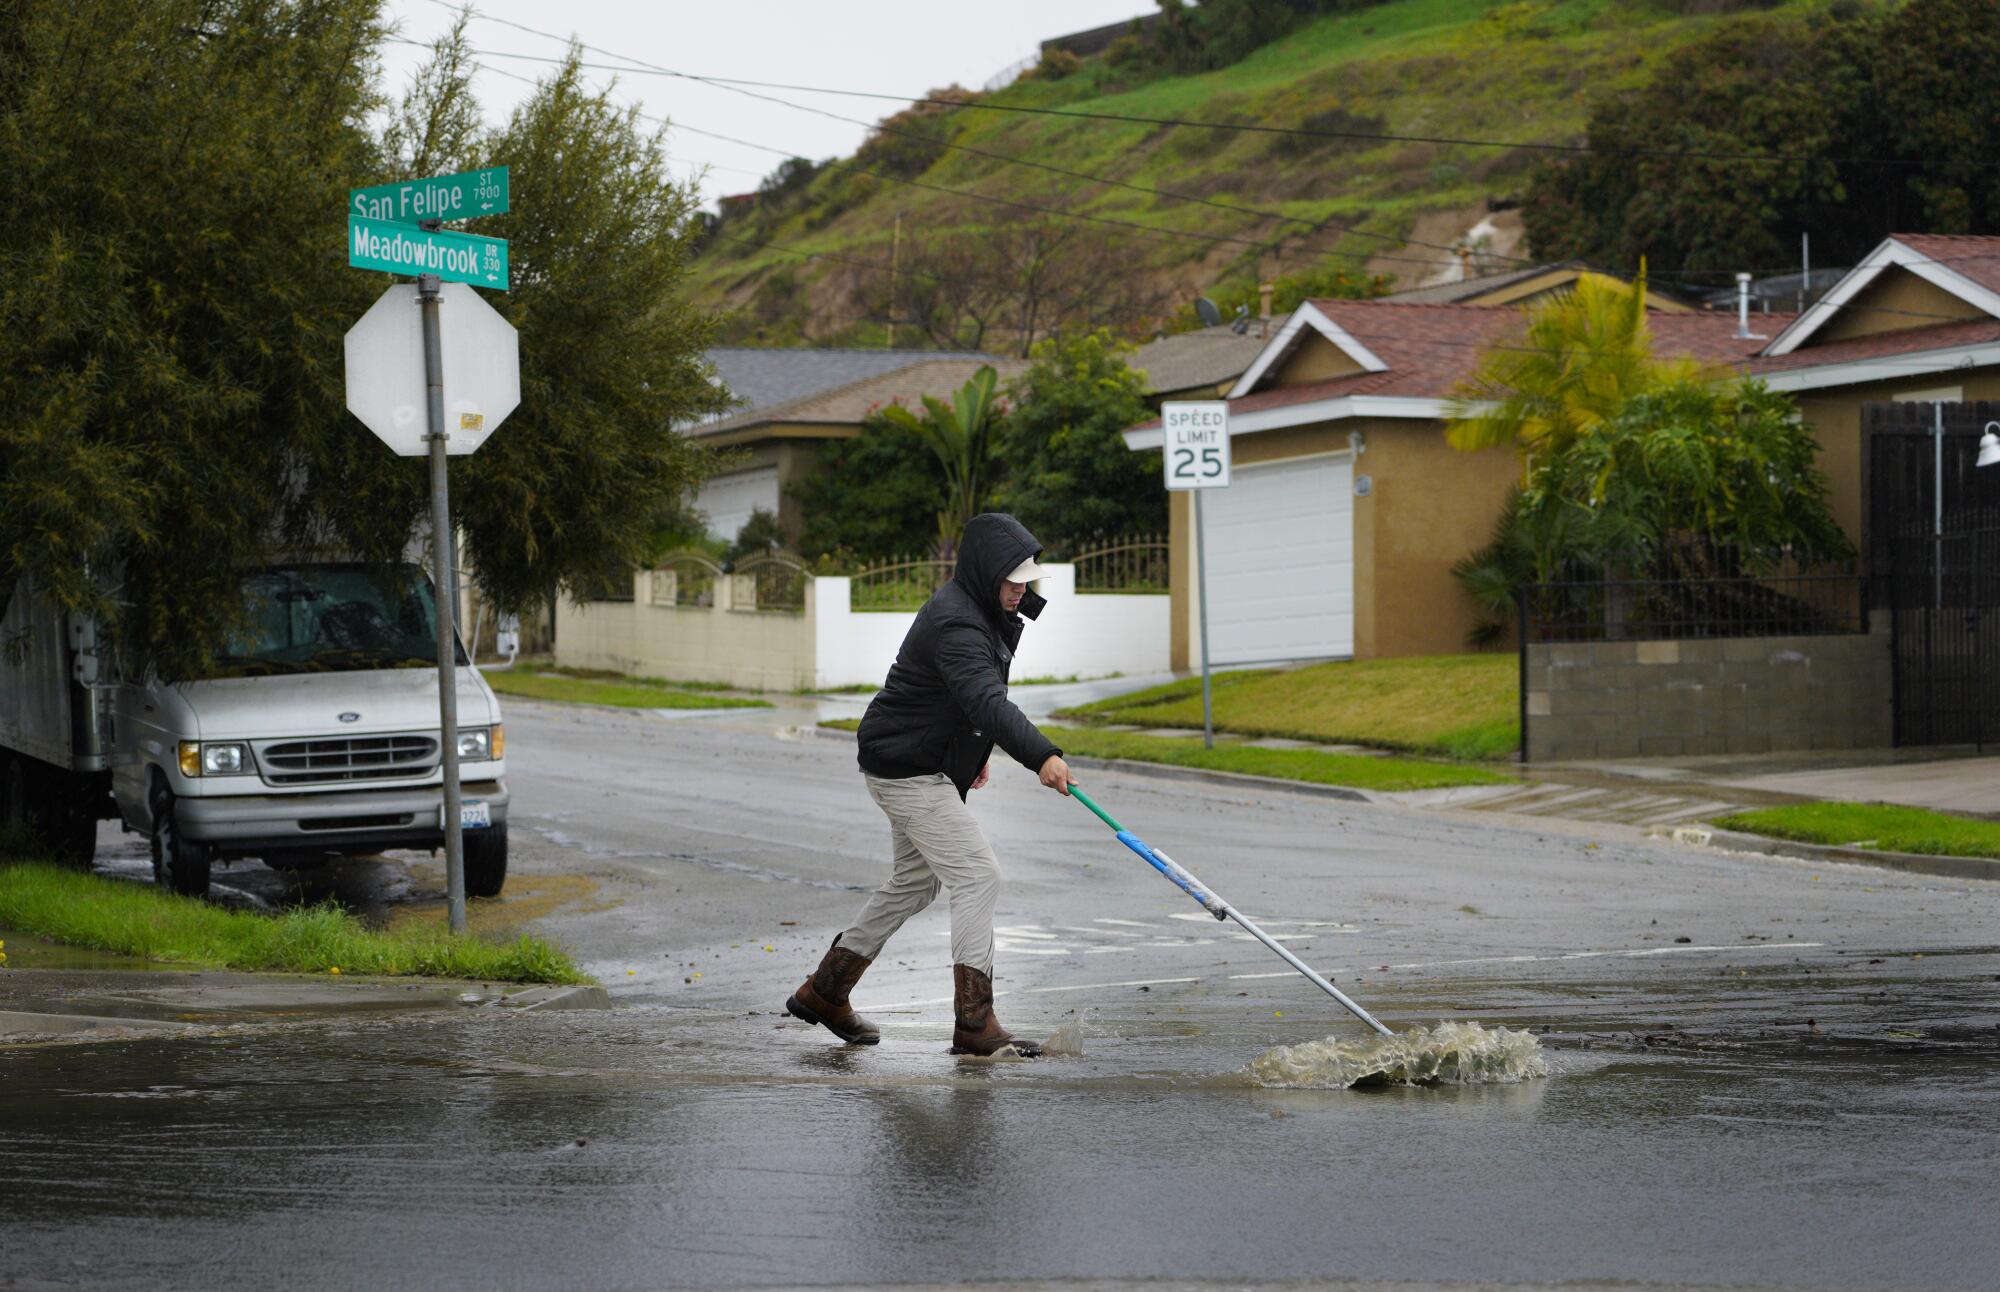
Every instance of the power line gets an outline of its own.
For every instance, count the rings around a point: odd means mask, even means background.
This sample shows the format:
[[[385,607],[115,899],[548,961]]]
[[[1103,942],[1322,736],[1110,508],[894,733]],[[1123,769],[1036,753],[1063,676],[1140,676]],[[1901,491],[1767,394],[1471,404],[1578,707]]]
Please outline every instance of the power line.
[[[1316,222],[1298,217],[1147,186],[932,138],[921,133],[861,120],[740,88],[726,79],[686,73],[547,32],[511,20],[481,13],[468,5],[462,10],[481,20],[507,26],[538,37],[624,59],[625,65],[583,64],[594,69],[662,75],[706,84],[765,102],[894,135],[915,138],[926,143],[995,160],[1165,198],[1306,226],[1310,235],[1321,234],[1332,217]],[[1392,246],[1420,245],[1456,254],[1457,247],[1376,233],[1348,225],[1335,228],[1340,234],[1370,238]],[[476,54],[558,64],[563,61],[539,56],[474,50]],[[441,7],[454,8],[445,0],[430,0]],[[1521,264],[1533,263],[1519,257],[1503,257]]]
[[[1149,233],[1161,233],[1179,237],[1202,240],[1212,244],[1227,243],[1258,246],[1265,245],[1249,240],[1222,235],[1200,234],[1102,217],[1031,204],[929,184],[879,172],[841,162],[831,161],[826,166],[978,201],[1000,204],[1069,218],[1109,224]],[[717,234],[719,239],[742,245],[761,247],[800,257],[808,260],[817,259],[891,273],[898,272],[895,267],[875,262],[864,261],[829,252],[810,252],[782,244]],[[648,115],[635,109],[635,116],[660,125],[779,155],[792,156],[790,151]],[[1918,311],[1882,306],[1865,306],[1847,304],[1840,308],[1852,310],[1940,320],[1951,320],[1963,317],[1926,311]],[[912,269],[900,272],[944,283],[958,282],[1009,290],[1012,285],[965,277],[954,278]],[[1693,288],[1701,286],[1684,279],[1662,278],[1649,273],[1648,282],[1662,282],[1685,288]],[[496,68],[490,68],[475,64],[483,70],[531,84],[535,83],[528,78]],[[503,19],[488,18],[551,39],[562,39]],[[1377,260],[1394,260],[1431,266],[1436,262],[1401,257],[1377,256]],[[1954,259],[1977,260],[2000,259],[2000,254],[1990,253],[1983,255],[1972,255]],[[565,60],[545,59],[533,56],[517,56],[547,63],[562,64]],[[1079,298],[1050,297],[1055,301],[1067,303]],[[1928,263],[1945,264],[1946,260],[1933,258]],[[404,41],[400,43],[423,44],[415,41]],[[431,0],[435,3],[444,4],[444,0]],[[1720,271],[1688,271],[1693,272],[1724,272]],[[1240,210],[1253,210],[1250,208],[1233,208]],[[781,100],[771,100],[783,104]]]
[[[618,70],[674,77],[726,88],[746,87],[1015,114],[1287,136],[1448,145],[1483,148],[1684,160],[1705,160],[1779,164],[1827,163],[1907,167],[1924,165],[1922,160],[1736,152],[1690,149],[1617,149],[1594,145],[1410,134],[1381,131],[1346,131],[1312,127],[1212,121],[948,99],[693,74],[649,63],[578,41],[578,47],[630,61],[630,66],[597,65],[603,70]],[[544,38],[564,40],[558,36],[444,0],[430,0],[433,4]]]

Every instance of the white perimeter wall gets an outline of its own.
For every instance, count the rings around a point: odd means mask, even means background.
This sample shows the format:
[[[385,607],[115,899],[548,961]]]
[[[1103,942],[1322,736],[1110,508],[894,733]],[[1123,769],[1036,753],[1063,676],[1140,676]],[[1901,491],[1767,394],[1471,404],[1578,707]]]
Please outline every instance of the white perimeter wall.
[[[636,578],[636,601],[561,606],[556,637],[556,657],[563,666],[594,668],[687,681],[716,681],[747,688],[782,690],[882,683],[916,612],[856,612],[851,609],[851,581],[845,577],[809,579],[804,614],[739,610],[728,604],[730,579],[717,579],[719,605],[713,609],[649,605],[650,575],[642,571]],[[1038,588],[1050,603],[1037,621],[1029,622],[1010,675],[1017,682],[1036,677],[1094,677],[1167,671],[1170,666],[1170,600],[1166,595],[1076,594],[1074,566],[1053,563]]]

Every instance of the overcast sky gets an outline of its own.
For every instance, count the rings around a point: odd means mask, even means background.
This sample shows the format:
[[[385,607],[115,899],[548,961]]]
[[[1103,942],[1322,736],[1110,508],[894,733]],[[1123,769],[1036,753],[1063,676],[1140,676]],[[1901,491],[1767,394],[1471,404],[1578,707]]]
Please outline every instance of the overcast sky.
[[[504,19],[613,52],[586,52],[587,62],[647,62],[691,74],[911,95],[955,82],[973,89],[1033,52],[1045,38],[1134,17],[1153,8],[1149,0],[1016,0],[1008,4],[976,4],[955,0],[651,0],[476,0],[469,36],[485,68],[475,81],[489,119],[497,124],[531,87],[502,73],[533,78],[548,72],[547,64],[497,55],[560,56],[563,44],[488,19]],[[616,97],[683,126],[668,141],[676,172],[685,179],[707,165],[703,199],[749,190],[787,154],[823,159],[852,153],[866,135],[865,125],[837,120],[690,81],[635,72],[592,71],[599,85],[616,81]],[[386,0],[385,9],[404,40],[431,41],[451,24],[452,11],[436,0]],[[759,90],[755,91],[870,123],[900,106],[890,101]],[[426,51],[392,41],[382,49],[388,92],[400,96]],[[748,147],[695,134],[694,129],[718,132],[765,148]]]

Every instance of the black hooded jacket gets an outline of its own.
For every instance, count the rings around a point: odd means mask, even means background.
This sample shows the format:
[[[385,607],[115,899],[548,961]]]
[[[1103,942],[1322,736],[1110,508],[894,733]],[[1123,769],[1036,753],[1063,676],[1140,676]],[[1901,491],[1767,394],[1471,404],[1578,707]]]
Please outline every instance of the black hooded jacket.
[[[870,775],[897,779],[944,772],[964,799],[996,743],[1024,766],[1038,772],[1048,757],[1061,751],[1006,698],[1009,669],[1024,626],[1022,616],[1033,620],[1047,603],[1031,587],[1022,598],[1018,614],[1004,613],[998,601],[1003,576],[1041,552],[1041,544],[1009,514],[986,513],[969,520],[960,543],[953,580],[928,598],[903,641],[884,687],[871,702],[859,727],[859,764]]]

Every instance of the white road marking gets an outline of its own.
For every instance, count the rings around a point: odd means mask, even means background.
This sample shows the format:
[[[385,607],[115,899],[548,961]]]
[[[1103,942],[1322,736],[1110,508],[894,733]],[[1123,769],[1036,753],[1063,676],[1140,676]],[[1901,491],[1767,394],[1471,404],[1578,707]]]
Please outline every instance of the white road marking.
[[[1151,929],[1159,927],[1153,924],[1132,920],[1109,918],[1093,918],[1091,922],[1097,924],[1116,925],[1135,928]]]
[[[1724,952],[1755,952],[1823,948],[1824,942],[1788,942],[1783,943],[1685,946],[1568,952],[1554,955],[1525,955],[1393,964],[1388,968],[1404,970],[1484,964],[1550,962],[1596,958],[1637,958],[1667,955]],[[1161,985],[1181,985],[1203,981],[1201,977],[1177,977],[1097,983],[1026,988],[1018,993],[996,989],[995,999],[1012,994],[1049,994]],[[886,1012],[954,1002],[952,996],[868,1006],[870,1012]],[[1226,975],[1230,981],[1288,978],[1296,974],[1283,971]],[[1339,966],[1321,971],[1326,974],[1351,972],[1349,967]],[[1123,946],[1094,949],[1102,951],[1119,951],[1131,949]]]

